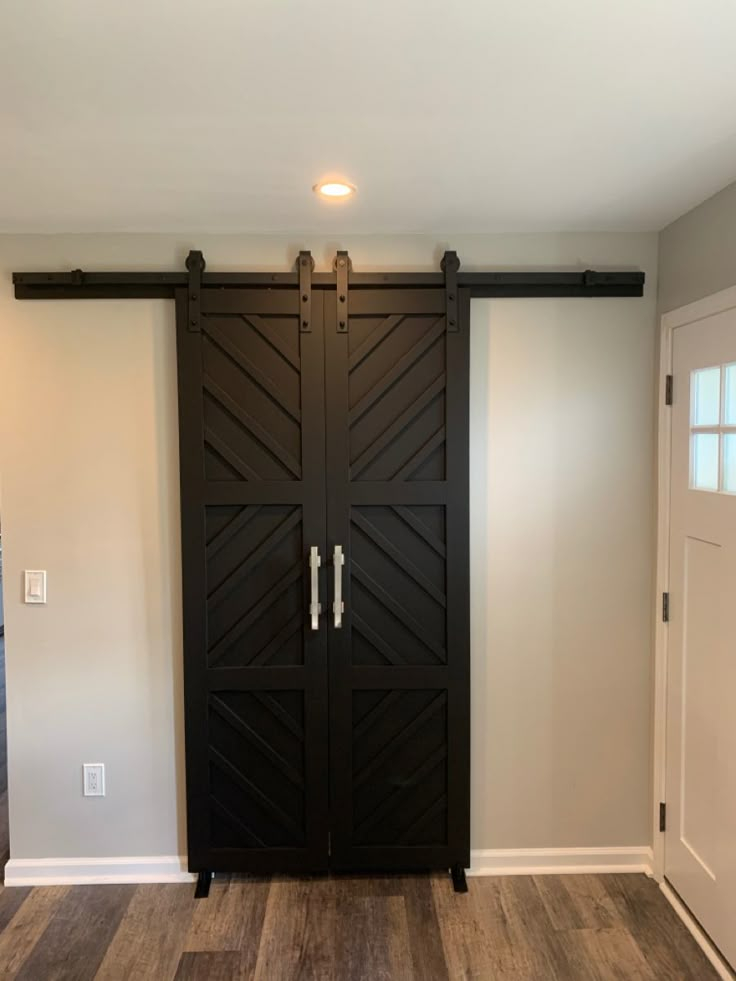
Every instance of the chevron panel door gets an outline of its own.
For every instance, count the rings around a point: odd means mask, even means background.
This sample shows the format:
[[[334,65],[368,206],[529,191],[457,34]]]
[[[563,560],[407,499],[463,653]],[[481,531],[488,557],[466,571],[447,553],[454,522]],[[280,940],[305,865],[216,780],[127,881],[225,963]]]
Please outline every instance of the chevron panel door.
[[[444,291],[422,289],[352,290],[348,333],[336,331],[335,304],[325,299],[327,409],[328,579],[331,590],[329,645],[330,677],[331,866],[337,869],[417,869],[469,863],[469,626],[468,597],[468,299],[464,297],[459,331],[447,332]],[[333,609],[336,589],[341,589],[343,609]]]
[[[190,870],[232,871],[319,870],[328,866],[327,702],[326,629],[322,620],[315,631],[307,613],[310,600],[310,549],[315,546],[324,559],[326,538],[324,360],[322,296],[315,291],[309,332],[300,329],[298,291],[202,290],[200,330],[190,330],[185,293],[176,300],[179,377],[188,827]],[[318,573],[324,587],[326,569]]]

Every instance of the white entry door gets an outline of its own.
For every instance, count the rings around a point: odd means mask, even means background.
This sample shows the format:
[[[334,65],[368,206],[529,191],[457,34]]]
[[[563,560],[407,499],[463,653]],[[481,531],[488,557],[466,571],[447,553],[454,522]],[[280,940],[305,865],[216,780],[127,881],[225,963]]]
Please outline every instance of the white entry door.
[[[670,558],[670,607],[668,671],[665,875],[728,961],[736,966],[736,310],[731,310],[674,329],[673,354],[674,394],[672,424]]]

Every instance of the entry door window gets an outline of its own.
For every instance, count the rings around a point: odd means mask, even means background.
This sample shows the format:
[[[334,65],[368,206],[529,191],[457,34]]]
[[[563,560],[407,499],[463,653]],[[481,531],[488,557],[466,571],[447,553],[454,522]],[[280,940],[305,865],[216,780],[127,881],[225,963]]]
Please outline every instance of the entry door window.
[[[736,494],[736,363],[694,370],[691,374],[690,481],[691,489],[702,491]]]

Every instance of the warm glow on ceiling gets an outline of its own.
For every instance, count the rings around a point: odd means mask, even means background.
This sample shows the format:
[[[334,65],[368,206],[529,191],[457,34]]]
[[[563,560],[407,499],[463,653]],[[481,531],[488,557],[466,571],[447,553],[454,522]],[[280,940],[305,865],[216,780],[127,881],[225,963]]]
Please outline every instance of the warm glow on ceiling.
[[[349,197],[354,194],[356,190],[355,186],[343,181],[329,180],[318,183],[314,186],[313,190],[321,196],[332,199]]]

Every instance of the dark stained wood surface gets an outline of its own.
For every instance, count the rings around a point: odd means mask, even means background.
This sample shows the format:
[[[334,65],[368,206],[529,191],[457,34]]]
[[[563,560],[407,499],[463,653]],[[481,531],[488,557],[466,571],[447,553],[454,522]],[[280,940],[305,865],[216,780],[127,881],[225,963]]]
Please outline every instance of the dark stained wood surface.
[[[193,900],[194,885],[87,886],[0,890],[0,978],[32,981],[374,981],[712,981],[717,975],[654,883],[641,875],[472,878],[467,895],[454,894],[448,875],[418,876],[280,878],[216,877],[208,900]]]

